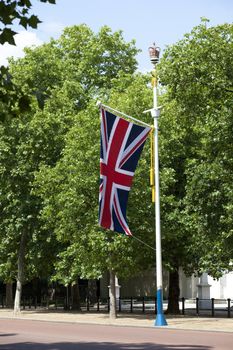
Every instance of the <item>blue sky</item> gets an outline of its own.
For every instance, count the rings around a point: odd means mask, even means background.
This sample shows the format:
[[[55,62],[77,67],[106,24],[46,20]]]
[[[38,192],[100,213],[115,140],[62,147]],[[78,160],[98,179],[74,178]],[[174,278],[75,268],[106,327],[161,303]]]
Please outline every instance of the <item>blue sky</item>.
[[[148,57],[148,47],[154,42],[163,49],[168,45],[172,44],[183,38],[184,34],[191,31],[192,28],[200,23],[200,17],[207,17],[210,21],[209,26],[226,23],[232,23],[233,13],[233,0],[137,0],[120,0],[116,1],[110,0],[57,0],[57,5],[45,4],[36,0],[32,0],[33,8],[33,13],[37,14],[43,22],[36,31],[30,30],[30,33],[21,33],[18,42],[18,48],[0,48],[0,59],[5,57],[8,53],[7,50],[11,49],[10,55],[21,55],[22,47],[26,45],[35,44],[37,45],[49,40],[51,37],[58,38],[64,27],[82,23],[86,23],[93,31],[97,32],[103,25],[107,25],[114,31],[119,30],[123,30],[125,40],[129,41],[135,38],[137,47],[141,49],[142,53],[138,55],[139,66],[140,70],[150,70],[150,63]]]

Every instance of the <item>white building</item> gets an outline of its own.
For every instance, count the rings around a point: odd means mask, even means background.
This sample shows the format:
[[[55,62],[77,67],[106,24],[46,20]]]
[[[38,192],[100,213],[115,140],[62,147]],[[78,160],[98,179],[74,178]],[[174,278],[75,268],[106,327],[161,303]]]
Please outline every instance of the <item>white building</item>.
[[[186,299],[193,299],[197,297],[200,299],[209,299],[213,298],[218,299],[229,299],[233,300],[233,271],[225,274],[218,280],[213,279],[213,278],[205,273],[200,277],[196,277],[193,275],[190,277],[186,277],[181,268],[179,275],[180,281],[179,280],[180,288],[180,298],[184,297]],[[120,289],[120,295],[123,299],[125,297],[154,296],[156,293],[156,280],[154,271],[150,270],[130,279],[124,280],[119,279]],[[108,298],[108,290],[109,280],[107,274],[100,280],[100,293],[102,298]],[[163,274],[164,295],[164,299],[166,299],[168,295],[168,274],[165,270]]]
[[[218,299],[229,299],[227,298],[233,299],[233,271],[225,274],[218,280],[214,279],[210,276],[205,273],[200,277],[190,276],[192,277],[186,277],[181,270],[180,277],[180,297],[191,298],[209,299],[213,298]]]

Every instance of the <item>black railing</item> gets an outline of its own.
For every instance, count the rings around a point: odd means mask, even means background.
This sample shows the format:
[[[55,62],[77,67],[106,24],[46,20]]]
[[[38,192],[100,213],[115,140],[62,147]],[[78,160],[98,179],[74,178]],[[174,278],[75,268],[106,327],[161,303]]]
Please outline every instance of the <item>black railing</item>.
[[[229,299],[199,299],[201,298],[189,299],[181,298],[179,303],[180,309],[180,313],[183,315],[221,317],[232,317],[233,307],[233,299],[227,298]],[[131,297],[133,296],[127,298],[121,297],[117,300],[117,311],[120,313],[156,313],[156,297]],[[50,300],[49,297],[45,297],[38,301],[36,297],[23,297],[21,301],[21,306],[23,310],[28,309],[57,309],[72,310],[72,300],[66,297],[54,298],[54,300]],[[103,299],[99,298],[93,302],[88,297],[81,302],[81,310],[88,312],[109,312],[110,308],[110,299],[108,298]],[[0,307],[6,308],[6,301],[4,296],[0,295]],[[165,299],[164,304],[164,311],[167,307],[167,302]]]
[[[198,298],[194,299],[187,299],[183,298],[181,299],[182,307],[182,313],[183,315],[187,314],[188,315],[190,314],[199,316],[204,315],[209,315],[213,317],[222,316],[227,316],[229,319],[233,310],[233,302],[230,298],[226,299],[217,299],[213,298],[209,299],[202,299]]]

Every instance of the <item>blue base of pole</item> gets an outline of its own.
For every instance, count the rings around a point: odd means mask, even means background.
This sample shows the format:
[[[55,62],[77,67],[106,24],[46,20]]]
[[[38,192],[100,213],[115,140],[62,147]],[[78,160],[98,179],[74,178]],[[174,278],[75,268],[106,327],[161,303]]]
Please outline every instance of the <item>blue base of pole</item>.
[[[156,319],[154,325],[157,326],[166,326],[168,325],[166,320],[164,314],[157,314]]]
[[[158,289],[157,292],[157,314],[154,326],[167,326],[167,324],[163,311],[163,296],[162,289]]]

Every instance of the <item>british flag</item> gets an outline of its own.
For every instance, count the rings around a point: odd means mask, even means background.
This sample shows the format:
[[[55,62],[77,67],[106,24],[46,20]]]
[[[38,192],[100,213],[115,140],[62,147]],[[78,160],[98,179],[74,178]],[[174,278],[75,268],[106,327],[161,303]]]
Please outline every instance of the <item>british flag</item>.
[[[145,127],[137,125],[113,114],[102,108],[101,109],[101,146],[100,169],[99,211],[99,225],[105,228],[128,235],[132,235],[126,220],[126,211],[129,193],[132,183],[135,170],[146,139],[151,129],[150,127]]]

